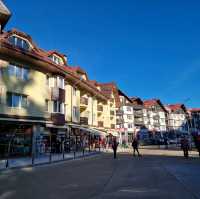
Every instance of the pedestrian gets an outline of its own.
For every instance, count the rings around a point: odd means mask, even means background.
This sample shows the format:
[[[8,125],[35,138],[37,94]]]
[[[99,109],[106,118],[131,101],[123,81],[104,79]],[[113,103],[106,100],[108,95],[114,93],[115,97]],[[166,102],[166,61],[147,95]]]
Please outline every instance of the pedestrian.
[[[183,151],[185,159],[186,158],[190,157],[189,156],[188,152],[189,148],[189,144],[188,139],[184,136],[181,140],[181,147]]]
[[[137,150],[138,156],[141,156],[138,149],[139,143],[137,138],[135,136],[132,142],[133,152],[133,156],[135,156],[135,153]]]
[[[166,149],[168,149],[168,141],[167,137],[164,137],[165,150]]]
[[[112,143],[112,147],[114,155],[114,159],[116,159],[117,151],[118,144],[116,140],[116,138],[114,138]]]

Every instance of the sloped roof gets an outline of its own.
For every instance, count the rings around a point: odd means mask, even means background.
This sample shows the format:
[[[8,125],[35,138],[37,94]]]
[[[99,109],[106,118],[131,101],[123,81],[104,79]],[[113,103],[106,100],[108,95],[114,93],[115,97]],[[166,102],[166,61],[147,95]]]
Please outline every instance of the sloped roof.
[[[154,106],[158,104],[159,105],[160,105],[163,110],[163,111],[167,112],[166,108],[164,106],[160,100],[158,99],[152,99],[148,100],[145,100],[143,101],[144,105],[146,108],[151,108],[149,107]]]
[[[172,111],[180,110],[181,109],[185,111],[186,113],[187,111],[187,110],[184,104],[172,104],[165,106]]]

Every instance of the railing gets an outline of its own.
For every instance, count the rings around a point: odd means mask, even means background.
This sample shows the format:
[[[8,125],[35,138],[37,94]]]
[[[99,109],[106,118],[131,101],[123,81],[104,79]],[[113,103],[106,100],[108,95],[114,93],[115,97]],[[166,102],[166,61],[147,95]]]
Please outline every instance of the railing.
[[[115,112],[114,111],[110,111],[110,115],[113,116],[115,115]]]
[[[98,127],[104,127],[104,125],[103,121],[98,121]]]
[[[143,125],[144,124],[143,120],[139,120],[135,119],[134,122],[136,125]]]
[[[81,97],[80,100],[80,104],[83,105],[88,105],[88,98],[84,97]]]
[[[121,110],[116,110],[116,115],[119,115],[117,116],[122,115],[123,115],[123,111]]]
[[[64,125],[65,123],[65,115],[60,113],[52,113],[51,115],[51,119],[55,125]]]
[[[143,116],[143,112],[141,111],[134,111],[134,116],[138,116],[139,117]]]
[[[115,124],[111,124],[111,129],[115,129]]]
[[[80,117],[80,124],[87,125],[88,125],[88,118],[86,117]]]
[[[124,123],[124,120],[122,119],[117,119],[116,122],[118,125]]]
[[[99,112],[103,112],[103,106],[102,105],[98,105],[97,108],[97,109]]]

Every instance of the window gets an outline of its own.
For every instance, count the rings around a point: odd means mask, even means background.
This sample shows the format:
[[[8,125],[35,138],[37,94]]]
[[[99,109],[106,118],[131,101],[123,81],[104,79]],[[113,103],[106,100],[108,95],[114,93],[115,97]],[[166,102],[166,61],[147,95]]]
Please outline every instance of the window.
[[[57,86],[60,88],[64,89],[65,83],[64,82],[64,78],[62,77],[57,77]]]
[[[8,72],[9,76],[15,76],[16,78],[24,80],[28,80],[29,76],[29,70],[25,68],[11,64],[8,66]]]
[[[27,107],[28,103],[27,98],[27,96],[19,94],[13,93],[9,93],[8,91],[7,96],[7,106],[11,107],[15,107],[20,108],[25,107],[23,108]]]
[[[53,101],[53,112],[56,113],[60,113],[64,114],[64,103],[62,103],[58,101]]]
[[[132,124],[128,124],[128,128],[132,128]]]
[[[47,111],[48,113],[49,109],[48,106],[49,102],[50,101],[46,99],[45,102],[45,111]]]
[[[77,118],[78,120],[79,114],[78,107],[73,106],[73,118]]]
[[[132,108],[128,106],[127,108],[126,106],[127,111],[130,111],[128,112],[132,111]]]
[[[76,93],[77,89],[73,87],[73,96],[76,96]]]
[[[53,55],[49,57],[54,63],[62,65],[62,59],[60,57]]]
[[[11,36],[10,38],[9,36],[9,40],[10,44],[11,44],[17,47],[21,48],[25,50],[29,50],[30,48],[30,47],[29,43],[25,40],[19,37],[15,36]]]

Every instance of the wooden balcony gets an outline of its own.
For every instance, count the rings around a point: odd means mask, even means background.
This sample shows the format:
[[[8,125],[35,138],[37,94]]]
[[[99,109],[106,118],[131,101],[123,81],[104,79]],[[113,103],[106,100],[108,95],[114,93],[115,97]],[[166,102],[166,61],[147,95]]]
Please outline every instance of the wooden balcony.
[[[134,111],[134,116],[137,117],[142,117],[143,116],[143,112],[141,111]]]
[[[88,98],[85,97],[81,97],[80,100],[80,111],[83,111],[87,108],[88,104]]]
[[[111,126],[111,129],[115,129],[115,124],[111,124],[110,128]]]
[[[114,111],[110,111],[110,115],[113,116],[115,115],[115,112]]]
[[[103,121],[98,121],[98,127],[104,127],[104,125]]]
[[[144,124],[143,120],[135,119],[134,122],[135,125],[140,125],[138,126],[143,125],[144,125]]]
[[[116,115],[119,116],[123,115],[123,111],[121,110],[116,110]]]
[[[98,113],[99,112],[103,112],[103,105],[98,105],[97,108]]]
[[[124,120],[120,118],[121,119],[117,119],[116,121],[117,125],[123,124],[124,122]]]
[[[65,102],[65,90],[57,87],[53,87],[52,89],[51,87],[51,99],[53,100],[57,100],[61,102]]]
[[[88,125],[88,117],[80,117],[80,124],[83,125]]]
[[[53,124],[58,125],[64,125],[65,123],[65,115],[60,113],[52,113],[51,115],[51,119],[53,122]]]

